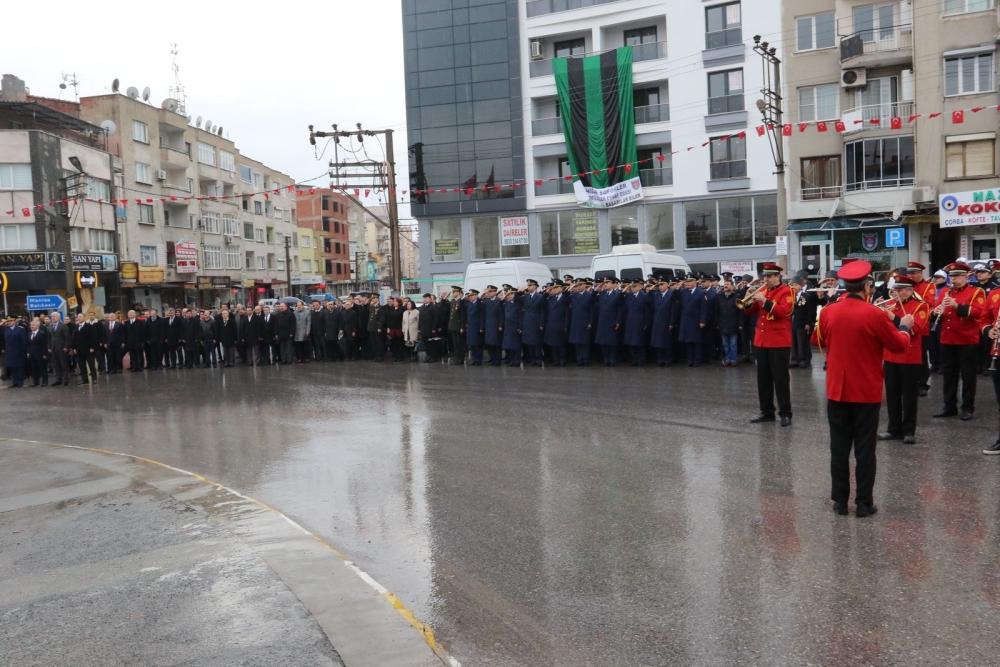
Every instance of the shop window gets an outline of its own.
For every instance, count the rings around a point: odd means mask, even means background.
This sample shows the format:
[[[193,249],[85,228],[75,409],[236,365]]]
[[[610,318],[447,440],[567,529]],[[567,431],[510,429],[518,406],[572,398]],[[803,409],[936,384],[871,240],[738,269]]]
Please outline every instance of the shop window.
[[[542,255],[553,255],[595,254],[600,251],[599,238],[598,211],[593,210],[538,213],[538,221],[542,237]]]
[[[429,220],[430,240],[432,247],[432,253],[431,262],[445,262],[462,261],[462,229],[461,220],[457,219]]]
[[[774,243],[777,226],[777,213],[776,196],[736,197],[685,202],[686,245],[690,249],[759,245],[766,245]]]
[[[611,208],[608,212],[612,247],[623,245],[635,244],[639,242],[639,232],[638,211],[637,207],[631,206]]]

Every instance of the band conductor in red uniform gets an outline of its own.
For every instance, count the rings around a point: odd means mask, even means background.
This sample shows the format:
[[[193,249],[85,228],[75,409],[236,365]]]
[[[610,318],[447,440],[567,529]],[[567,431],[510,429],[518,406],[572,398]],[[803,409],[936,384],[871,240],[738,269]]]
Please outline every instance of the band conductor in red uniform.
[[[756,423],[776,420],[774,401],[776,395],[781,427],[790,425],[792,417],[789,366],[792,332],[791,317],[794,301],[791,289],[781,281],[782,266],[771,263],[765,263],[762,270],[764,287],[753,294],[752,302],[745,310],[748,316],[758,315],[755,329],[754,340],[760,413],[750,421]]]
[[[904,316],[911,315],[914,321],[910,329],[910,343],[905,351],[896,353],[886,349],[883,355],[888,423],[887,431],[878,435],[880,441],[903,440],[904,444],[915,444],[915,434],[918,404],[919,383],[925,364],[923,340],[929,330],[930,306],[920,297],[915,296],[915,280],[907,276],[896,276],[894,287],[895,297],[885,304],[875,304],[890,313],[894,325],[898,326]]]

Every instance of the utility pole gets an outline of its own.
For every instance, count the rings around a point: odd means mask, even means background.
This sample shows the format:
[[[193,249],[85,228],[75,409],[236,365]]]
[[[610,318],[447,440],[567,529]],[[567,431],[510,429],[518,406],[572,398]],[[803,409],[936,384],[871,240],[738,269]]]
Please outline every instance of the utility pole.
[[[77,305],[74,309],[67,303],[66,311],[67,321],[74,310],[79,313],[79,300],[76,289],[76,278],[73,263],[71,227],[71,205],[67,203],[65,212],[60,211],[61,223],[59,233],[63,253],[65,257],[64,266],[65,288],[68,303],[70,297],[76,298]],[[86,174],[79,159],[75,156],[69,156],[69,160],[78,173],[68,175],[59,179],[60,186],[60,199],[65,200],[74,199],[79,195],[81,190],[85,191],[86,183],[83,179]],[[83,204],[74,204],[78,207]]]
[[[338,146],[341,138],[355,138],[362,144],[365,136],[386,135],[385,162],[368,159],[350,162],[335,160],[330,162],[332,183],[331,188],[335,190],[353,189],[358,190],[384,189],[388,191],[388,205],[390,236],[390,251],[392,256],[391,275],[392,288],[397,292],[401,292],[401,280],[399,226],[396,197],[396,185],[393,146],[393,129],[376,130],[364,130],[358,122],[356,131],[341,131],[335,123],[332,132],[316,131],[309,125],[309,143],[315,146],[317,138],[332,138]],[[372,169],[376,169],[371,173],[341,173],[340,169]],[[366,184],[363,179],[372,179]],[[356,182],[343,182],[343,179]]]
[[[291,271],[291,263],[290,252],[291,236],[287,234],[284,237],[286,272],[286,279],[288,287],[288,296],[292,296]]]
[[[761,35],[754,35],[754,51],[762,57],[763,77],[764,87],[761,91],[763,98],[756,103],[762,117],[776,167],[777,185],[777,227],[776,236],[787,238],[787,199],[785,181],[785,167],[783,149],[783,114],[781,90],[781,61],[776,57],[776,47],[769,47],[768,41],[761,41]],[[787,264],[787,254],[784,260]]]

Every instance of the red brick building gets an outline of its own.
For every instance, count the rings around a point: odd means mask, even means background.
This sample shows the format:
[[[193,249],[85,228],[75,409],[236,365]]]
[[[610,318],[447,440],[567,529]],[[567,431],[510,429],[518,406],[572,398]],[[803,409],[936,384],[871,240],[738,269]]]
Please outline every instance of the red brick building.
[[[332,294],[340,296],[351,292],[351,279],[347,214],[348,198],[344,195],[325,188],[316,188],[311,195],[308,190],[296,199],[297,227],[315,230],[316,236],[322,239],[323,276]]]

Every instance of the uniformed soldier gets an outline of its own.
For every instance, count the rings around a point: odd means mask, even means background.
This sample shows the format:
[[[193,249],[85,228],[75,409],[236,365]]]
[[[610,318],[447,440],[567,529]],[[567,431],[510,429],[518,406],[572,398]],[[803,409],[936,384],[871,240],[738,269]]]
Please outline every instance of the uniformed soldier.
[[[990,352],[991,360],[990,367],[992,371],[994,389],[998,405],[1000,405],[1000,363],[997,359],[1000,355],[1000,289],[995,289],[987,296],[986,306],[979,322],[980,329],[987,336],[991,343]],[[1000,435],[992,446],[983,449],[983,453],[989,455],[1000,455]]]
[[[675,326],[679,332],[679,342],[684,345],[687,367],[700,366],[702,349],[703,331],[707,323],[708,313],[708,302],[705,292],[698,286],[695,274],[688,273],[685,277],[683,285],[679,292],[680,299],[679,308],[675,308]]]
[[[811,368],[812,348],[810,341],[811,332],[816,320],[817,308],[817,300],[816,293],[809,290],[805,277],[798,275],[790,281],[789,287],[792,289],[795,300],[791,318],[792,322],[792,348],[790,358],[789,367]]]
[[[522,300],[523,293],[517,290],[510,285],[504,285],[504,320],[502,346],[507,356],[507,366],[521,366],[522,330],[523,313]]]
[[[985,309],[985,294],[982,289],[968,284],[970,268],[967,264],[956,262],[945,267],[952,281],[952,286],[942,294],[933,312],[940,330],[940,351],[943,370],[943,391],[944,405],[941,411],[934,414],[933,418],[943,418],[958,415],[958,384],[961,377],[962,391],[961,420],[972,420],[975,406],[977,368],[980,348],[979,342],[980,334],[979,323]]]
[[[503,330],[505,314],[503,301],[498,295],[498,290],[496,286],[490,285],[486,288],[485,298],[481,301],[484,312],[484,343],[489,353],[489,366],[499,367],[502,363],[502,354]]]
[[[619,288],[619,280],[613,276],[605,279],[604,283],[606,287],[599,294],[597,301],[597,321],[595,343],[601,347],[603,361],[605,366],[614,366],[617,362],[619,332],[623,317],[623,309],[622,292]]]
[[[485,310],[479,298],[480,291],[473,289],[468,289],[466,296],[466,337],[465,341],[469,349],[471,366],[482,366],[485,340]]]
[[[522,320],[522,341],[528,351],[528,359],[531,365],[539,367],[543,365],[543,330],[545,315],[544,303],[546,298],[539,290],[539,283],[533,279],[528,279],[523,290],[522,305],[523,309]]]
[[[888,424],[887,430],[878,436],[879,440],[903,440],[904,444],[915,444],[915,433],[918,403],[919,378],[923,368],[921,361],[923,348],[922,339],[929,332],[930,309],[928,304],[914,296],[915,281],[908,276],[896,276],[895,281],[895,299],[887,310],[892,316],[894,325],[898,326],[907,314],[914,319],[909,331],[910,337],[909,345],[903,352],[897,353],[886,349],[883,354]]]
[[[570,295],[570,304],[571,308],[568,343],[574,346],[577,366],[589,366],[590,360],[590,349],[593,308],[595,294],[588,286],[585,279],[577,279]]]
[[[884,312],[868,303],[872,289],[870,278],[872,267],[867,261],[856,261],[841,268],[838,275],[844,282],[847,296],[821,310],[812,340],[827,356],[827,408],[830,433],[832,492],[831,496],[836,514],[847,515],[850,490],[850,454],[853,447],[856,464],[856,517],[863,518],[877,513],[873,493],[876,471],[876,438],[882,391],[884,349],[897,354],[904,352],[910,344],[909,330],[913,323],[913,315],[907,314],[901,317],[897,329]]]
[[[651,346],[656,351],[656,361],[659,367],[669,366],[673,361],[673,333],[675,316],[677,292],[669,289],[671,283],[666,279],[662,279],[658,281],[658,291],[651,293],[651,334],[650,338]]]
[[[631,294],[625,297],[624,336],[624,343],[629,349],[631,366],[641,366],[645,357],[645,345],[647,325],[647,309],[648,295],[644,290],[645,283],[641,281],[635,281],[630,284]]]
[[[775,421],[774,400],[776,395],[781,427],[791,425],[792,415],[789,368],[791,341],[791,315],[794,303],[794,298],[788,286],[781,282],[782,267],[772,263],[765,263],[762,270],[765,287],[754,294],[752,304],[745,310],[759,315],[754,339],[760,412],[752,419],[751,423]]]
[[[549,294],[546,300],[544,327],[544,342],[551,351],[553,364],[560,367],[565,366],[567,337],[570,311],[568,295],[563,294],[565,283],[559,280],[555,280],[549,290]]]
[[[466,303],[463,298],[463,288],[458,286],[452,286],[451,300],[449,305],[448,326],[448,332],[451,349],[450,365],[459,365],[463,363],[465,356]]]

